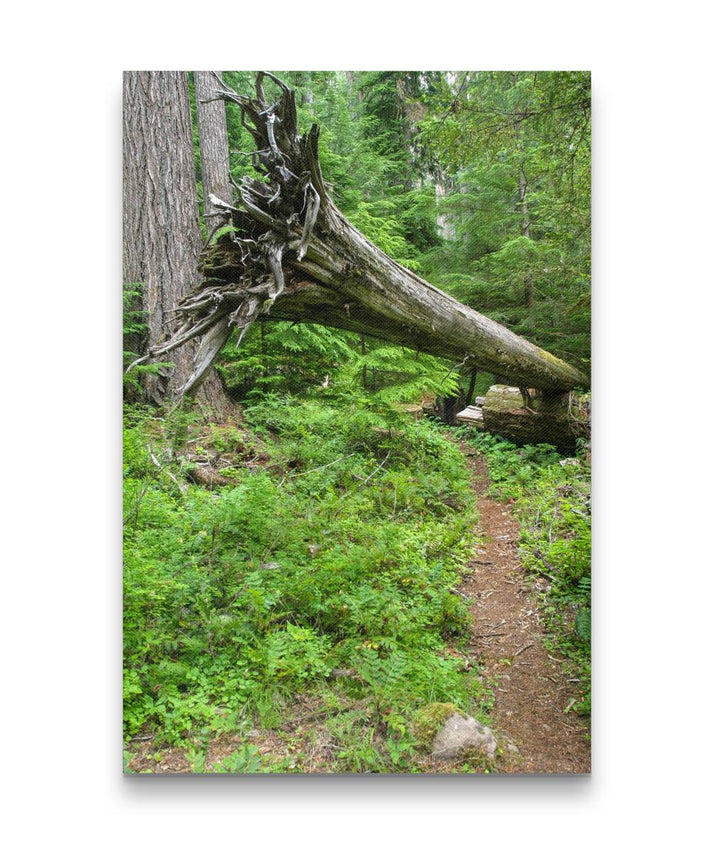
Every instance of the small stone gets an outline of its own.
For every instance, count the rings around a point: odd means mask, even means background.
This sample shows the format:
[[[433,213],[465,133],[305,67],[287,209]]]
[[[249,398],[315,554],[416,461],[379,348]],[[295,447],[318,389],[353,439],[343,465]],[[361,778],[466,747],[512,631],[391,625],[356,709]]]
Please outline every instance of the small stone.
[[[490,759],[494,759],[497,746],[496,741],[490,729],[482,725],[474,718],[455,713],[445,721],[443,726],[436,735],[432,745],[432,757],[441,760],[449,760],[457,758],[467,749],[480,748]]]

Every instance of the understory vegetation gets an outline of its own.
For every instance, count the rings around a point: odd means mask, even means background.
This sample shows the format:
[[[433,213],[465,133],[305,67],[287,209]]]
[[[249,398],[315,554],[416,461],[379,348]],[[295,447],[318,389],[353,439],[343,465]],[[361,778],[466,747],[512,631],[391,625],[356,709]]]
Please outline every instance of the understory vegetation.
[[[554,447],[546,444],[519,446],[509,441],[487,434],[467,432],[470,444],[482,451],[487,462],[493,495],[512,504],[520,523],[519,553],[525,568],[545,582],[541,597],[543,618],[549,633],[547,644],[550,649],[560,652],[575,664],[579,676],[578,693],[571,706],[579,713],[589,715],[591,706],[590,680],[591,674],[591,486],[589,457],[580,449],[579,457],[563,458]]]
[[[412,723],[424,706],[443,701],[482,718],[493,696],[461,653],[469,618],[462,599],[452,591],[469,550],[474,510],[463,456],[432,422],[373,412],[348,401],[301,400],[272,395],[245,410],[243,426],[201,424],[182,410],[166,421],[134,409],[125,432],[125,717],[127,738],[148,729],[164,741],[198,752],[211,736],[276,733],[291,721],[307,721],[317,731],[275,763],[263,760],[261,768],[299,769],[320,736],[327,744],[317,760],[325,769],[345,771],[414,769],[417,742]],[[219,476],[230,483],[216,489],[186,483],[197,461],[214,462]],[[247,763],[261,764],[247,737]]]

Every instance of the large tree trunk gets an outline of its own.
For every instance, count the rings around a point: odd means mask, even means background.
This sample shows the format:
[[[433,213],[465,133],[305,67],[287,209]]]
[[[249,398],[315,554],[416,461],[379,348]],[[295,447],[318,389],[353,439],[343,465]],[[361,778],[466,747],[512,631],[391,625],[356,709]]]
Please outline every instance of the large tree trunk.
[[[183,295],[198,285],[197,263],[200,237],[188,88],[186,72],[150,72],[133,71],[124,73],[123,146],[123,278],[126,283],[143,283],[143,308],[148,326],[147,339],[151,348],[165,339],[175,310]],[[158,375],[145,375],[146,393],[149,399],[160,403],[185,381],[194,361],[190,345],[176,349],[172,357],[175,367]]]
[[[211,235],[215,228],[225,221],[225,213],[210,202],[213,195],[228,201],[232,199],[228,137],[224,102],[214,99],[221,73],[208,71],[194,71],[197,123],[198,127],[202,181],[204,200],[204,217],[207,236]]]
[[[521,218],[521,233],[526,239],[531,239],[530,224],[527,200],[528,184],[525,172],[524,157],[523,132],[521,111],[518,106],[514,113],[519,117],[513,122],[517,148],[521,158],[519,166],[518,191],[518,205]],[[534,289],[532,275],[528,274],[524,278],[524,304],[526,308],[531,308],[534,301]],[[518,86],[518,72],[513,72],[511,77],[514,88]]]
[[[294,94],[272,75],[258,75],[255,99],[239,95],[217,79],[216,97],[238,104],[255,143],[254,165],[264,180],[246,178],[241,189],[239,207],[217,198],[211,201],[222,210],[231,229],[205,249],[201,260],[202,286],[183,300],[178,308],[184,320],[171,341],[154,351],[159,355],[199,335],[205,337],[185,391],[193,391],[211,365],[235,325],[241,334],[261,312],[271,317],[316,322],[375,336],[453,360],[456,364],[494,373],[498,378],[545,390],[567,390],[588,384],[583,373],[457,301],[389,258],[347,221],[328,196],[318,162],[316,125],[302,138],[297,135]],[[265,76],[270,76],[280,88],[280,96],[274,104],[266,99],[263,85]]]
[[[221,72],[196,71],[194,75],[196,110],[204,204],[204,217],[206,234],[211,235],[224,221],[224,213],[213,205],[211,198],[218,197],[225,199],[232,199],[228,137],[224,102],[213,100],[214,90]],[[198,395],[199,402],[208,406],[213,417],[218,421],[226,420],[236,409],[225,393],[219,375],[214,369],[209,369]]]
[[[124,73],[123,145],[123,275],[125,283],[143,283],[142,300],[147,326],[147,344],[151,350],[167,339],[178,306],[184,295],[199,287],[201,282],[197,268],[201,244],[187,72],[137,72]],[[148,399],[158,404],[174,400],[183,388],[194,363],[194,346],[188,342],[172,353],[173,368],[164,370],[158,375],[145,375],[145,393]],[[219,419],[228,414],[229,406],[217,374],[212,370],[201,387],[196,386],[198,402]]]
[[[519,204],[521,216],[521,233],[526,239],[531,239],[530,224],[528,215],[527,194],[527,180],[522,166],[521,166],[518,186],[519,200]],[[532,274],[527,274],[524,279],[524,305],[528,308],[532,308],[534,300]]]

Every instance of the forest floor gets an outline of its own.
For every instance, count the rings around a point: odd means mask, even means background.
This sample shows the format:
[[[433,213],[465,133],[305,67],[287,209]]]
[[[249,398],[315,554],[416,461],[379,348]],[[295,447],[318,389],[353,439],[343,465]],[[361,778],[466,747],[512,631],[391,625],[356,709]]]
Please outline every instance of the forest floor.
[[[520,774],[590,773],[589,721],[572,710],[578,679],[574,677],[570,662],[546,649],[538,596],[546,583],[524,571],[517,551],[518,525],[510,506],[490,498],[487,466],[481,453],[463,441],[459,444],[469,467],[477,503],[478,519],[474,533],[475,549],[459,589],[473,617],[471,637],[466,652],[481,665],[483,680],[494,689],[495,703],[491,714],[492,728],[502,750],[492,772]],[[248,734],[262,757],[283,764],[277,772],[319,773],[332,771],[336,745],[324,726],[326,714],[316,698],[300,695],[284,712],[284,723],[275,729],[260,729]],[[133,737],[127,747],[133,751],[127,771],[162,774],[208,772],[235,754],[244,742],[239,736],[216,737],[205,742],[202,756],[193,763],[192,753],[156,740],[152,733]],[[451,773],[460,771],[457,763],[438,763],[428,757],[420,762],[420,773]]]
[[[492,714],[496,729],[506,746],[498,765],[498,773],[590,773],[589,722],[572,711],[574,678],[565,660],[551,655],[546,649],[537,596],[542,591],[543,581],[529,576],[523,571],[516,548],[518,526],[510,507],[490,498],[487,467],[481,454],[466,444],[461,444],[473,476],[473,486],[477,496],[478,519],[475,555],[470,562],[471,571],[459,588],[469,604],[474,620],[470,651],[483,665],[486,678],[497,680],[495,705]]]

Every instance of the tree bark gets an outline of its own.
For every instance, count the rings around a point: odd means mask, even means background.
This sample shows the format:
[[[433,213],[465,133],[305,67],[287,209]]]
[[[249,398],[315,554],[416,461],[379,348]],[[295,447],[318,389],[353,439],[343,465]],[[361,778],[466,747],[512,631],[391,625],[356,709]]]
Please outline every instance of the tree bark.
[[[187,75],[183,72],[152,72],[133,71],[124,73],[123,146],[123,277],[126,283],[143,283],[143,308],[148,326],[147,341],[151,349],[166,338],[174,312],[183,295],[198,285],[197,263],[200,238]],[[145,385],[147,398],[159,404],[175,389],[181,387],[192,366],[193,358],[191,345],[176,348],[172,358],[175,366],[159,375],[145,375]]]
[[[521,233],[525,238],[531,239],[530,224],[528,215],[527,196],[527,180],[522,166],[521,166],[518,184],[519,202],[521,217]],[[534,295],[532,274],[527,274],[524,279],[524,304],[526,308],[532,308],[534,301]]]
[[[225,106],[222,101],[213,100],[221,72],[194,71],[197,122],[198,126],[202,182],[204,198],[204,216],[207,235],[211,235],[214,229],[226,221],[226,214],[210,201],[212,195],[228,201],[232,199],[229,152]]]
[[[457,365],[495,373],[498,378],[545,390],[567,390],[588,384],[583,373],[454,299],[388,257],[351,225],[330,199],[321,176],[317,150],[318,126],[302,137],[297,134],[294,94],[272,75],[258,75],[255,98],[239,95],[217,79],[216,97],[237,104],[255,143],[254,166],[264,180],[246,177],[241,188],[239,208],[217,198],[212,202],[224,211],[233,229],[206,248],[201,258],[202,285],[179,304],[182,321],[172,340],[154,353],[161,354],[197,336],[204,336],[203,361],[197,361],[184,391],[194,390],[235,326],[241,334],[262,312],[276,318],[313,321],[385,339],[453,360]],[[269,76],[280,89],[280,97],[272,103],[265,98],[264,81]]]
[[[142,306],[148,326],[146,344],[150,351],[167,339],[178,306],[184,295],[200,286],[201,280],[197,269],[201,245],[187,72],[138,72],[124,73],[123,145],[123,275],[125,283],[142,283]],[[174,367],[144,378],[146,399],[160,404],[175,400],[182,389],[197,357],[194,344],[188,342],[173,351]],[[209,371],[203,384],[196,387],[198,403],[219,420],[227,416],[232,407],[225,395],[217,372]],[[227,156],[222,166],[226,176],[223,193],[227,185]]]
[[[589,414],[586,407],[567,394],[542,395],[526,390],[526,395],[518,388],[502,385],[494,385],[486,393],[481,412],[485,430],[522,444],[550,443],[564,453],[574,454],[578,438],[589,439]]]
[[[215,86],[221,77],[221,72],[195,71],[194,76],[197,120],[204,205],[204,219],[206,232],[208,236],[227,220],[225,213],[210,201],[216,197],[228,200],[232,199],[229,150],[225,107],[224,103],[213,99]],[[224,421],[237,409],[226,395],[217,371],[213,368],[208,371],[198,395],[198,403],[207,405],[216,421]]]
[[[521,217],[521,234],[530,240],[530,223],[528,214],[527,195],[528,184],[523,160],[524,154],[522,121],[519,115],[514,124],[514,128],[518,151],[520,152],[521,160],[519,171],[518,186],[519,206]],[[526,308],[531,308],[534,302],[533,276],[529,273],[524,279],[524,304]],[[518,75],[515,71],[512,75],[513,86],[516,87],[518,83]],[[518,107],[516,114],[521,113]]]

